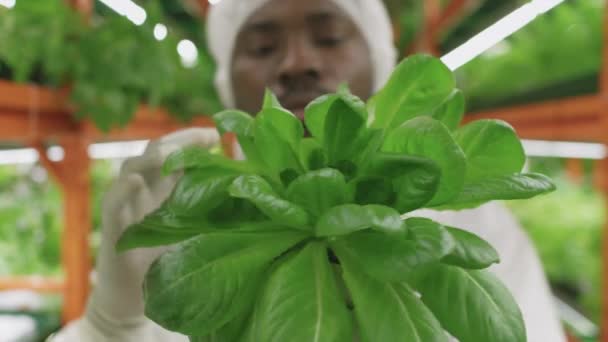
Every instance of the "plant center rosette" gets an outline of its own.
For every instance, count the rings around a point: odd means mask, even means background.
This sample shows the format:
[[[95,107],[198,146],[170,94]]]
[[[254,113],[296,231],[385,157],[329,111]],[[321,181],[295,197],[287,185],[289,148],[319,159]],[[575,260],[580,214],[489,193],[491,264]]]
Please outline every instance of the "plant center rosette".
[[[336,93],[323,96],[310,103],[305,111],[305,126],[311,137],[305,137],[303,124],[268,92],[262,110],[254,117],[239,111],[223,111],[213,116],[220,133],[235,133],[247,159],[239,162],[194,147],[171,154],[164,166],[165,173],[185,170],[170,197],[155,211],[127,229],[117,245],[118,250],[174,244],[171,249],[150,267],[144,283],[145,314],[163,327],[190,336],[192,341],[310,342],[315,341],[449,341],[448,333],[462,342],[515,342],[527,340],[520,310],[505,287],[484,269],[499,260],[497,253],[486,241],[469,232],[409,214],[419,208],[450,209],[472,208],[492,200],[526,199],[555,189],[551,181],[541,174],[521,174],[526,155],[512,127],[498,120],[481,120],[461,126],[465,103],[450,71],[435,57],[416,55],[405,60],[396,68],[386,86],[366,104],[343,87]]]

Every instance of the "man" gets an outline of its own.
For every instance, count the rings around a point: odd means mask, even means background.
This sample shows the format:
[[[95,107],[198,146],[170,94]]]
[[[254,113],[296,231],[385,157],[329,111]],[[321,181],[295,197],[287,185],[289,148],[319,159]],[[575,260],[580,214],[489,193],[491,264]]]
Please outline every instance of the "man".
[[[321,94],[335,91],[341,82],[348,82],[353,93],[366,100],[384,83],[394,66],[396,56],[389,18],[380,0],[224,0],[211,8],[208,24],[209,45],[218,65],[216,86],[226,107],[235,107],[255,114],[261,106],[264,90],[267,86],[277,94],[282,104],[302,119],[305,105]],[[56,337],[55,341],[171,341],[188,341],[185,337],[166,331],[144,317],[141,287],[143,277],[150,264],[165,249],[140,249],[116,256],[113,247],[123,229],[157,207],[168,194],[177,177],[160,178],[160,165],[170,152],[189,145],[210,146],[218,141],[217,132],[203,129],[190,129],[172,134],[150,144],[143,155],[126,161],[117,181],[107,194],[104,205],[104,221],[103,240],[97,267],[98,280],[88,304],[85,316]],[[422,211],[418,213],[447,224],[468,229],[489,240],[500,252],[502,263],[492,269],[512,291],[523,312],[530,342],[557,342],[564,341],[559,323],[552,308],[550,294],[537,257],[528,240],[512,217],[500,205],[490,204],[479,209],[460,212],[442,212]]]

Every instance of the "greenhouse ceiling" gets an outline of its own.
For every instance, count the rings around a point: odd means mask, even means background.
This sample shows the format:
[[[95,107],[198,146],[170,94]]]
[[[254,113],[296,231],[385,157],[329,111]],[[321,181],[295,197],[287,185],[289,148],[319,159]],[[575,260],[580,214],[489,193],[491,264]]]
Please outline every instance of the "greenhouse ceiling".
[[[480,55],[460,68],[457,73],[458,82],[468,98],[468,106],[471,111],[596,92],[601,61],[603,0],[540,0],[530,1],[514,0],[496,1],[467,0],[464,9],[437,38],[438,51],[443,55],[461,47],[460,53],[449,54],[444,61],[455,68],[467,61],[473,56]],[[217,109],[217,99],[213,99],[212,83],[213,64],[207,55],[202,33],[203,29],[198,0],[164,1],[143,0],[137,1],[100,0],[95,2],[93,26],[107,19],[117,17],[116,12],[121,13],[137,24],[163,17],[166,21],[154,23],[153,35],[158,38],[174,35],[187,38],[178,40],[182,63],[191,66],[198,64],[194,74],[205,75],[198,80],[199,90],[207,89],[205,97],[195,93],[182,93],[177,89],[172,104],[185,113],[184,106],[190,106],[193,111],[207,108],[209,112]],[[423,29],[424,11],[423,0],[385,0],[396,25],[398,49],[404,54],[409,50],[413,42]],[[0,78],[11,77],[10,63],[0,50]],[[11,7],[20,0],[0,0],[0,5]],[[469,40],[491,26],[490,34]],[[37,79],[35,75],[30,75],[30,80],[48,83],[45,79]],[[197,102],[192,99],[185,105],[183,97],[197,98]],[[440,6],[446,7],[450,0],[442,0]],[[504,17],[513,19],[506,24]],[[1,64],[9,64],[8,71]],[[143,8],[152,9],[151,15]],[[6,11],[0,10],[0,15],[6,15]],[[527,25],[538,14],[537,18]],[[502,39],[512,33],[510,37]]]
[[[528,1],[516,0],[494,1],[468,0],[466,9],[438,39],[439,51],[445,55],[461,46],[487,28],[494,26],[487,34],[464,46],[464,53],[450,55],[445,62],[455,68],[489,48],[487,52],[467,64],[457,73],[460,84],[467,94],[471,111],[483,109],[591,93],[596,91],[601,60],[602,17],[604,0],[552,0]],[[400,51],[407,51],[409,46],[420,32],[423,25],[424,12],[422,0],[384,0],[400,29],[398,44]],[[162,6],[176,25],[187,31],[201,32],[193,0],[163,1]],[[97,3],[97,12],[104,14],[101,4]],[[440,5],[444,7],[451,1],[443,0]],[[502,37],[515,33],[503,41]],[[511,18],[508,23],[504,22],[505,17]],[[501,25],[494,25],[501,20]],[[537,15],[541,16],[532,21]]]

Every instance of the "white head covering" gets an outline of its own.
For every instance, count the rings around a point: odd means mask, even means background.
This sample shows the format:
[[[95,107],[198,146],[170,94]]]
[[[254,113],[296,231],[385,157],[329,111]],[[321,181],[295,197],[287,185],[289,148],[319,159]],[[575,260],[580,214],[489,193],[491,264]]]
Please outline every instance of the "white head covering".
[[[207,39],[210,51],[217,64],[217,69],[215,77],[215,85],[222,102],[226,108],[233,108],[235,103],[231,79],[231,62],[236,38],[242,26],[252,14],[269,0],[223,0],[211,7],[207,23]],[[382,0],[332,0],[347,13],[362,33],[369,47],[374,68],[374,90],[379,90],[388,78],[396,62],[396,50],[393,44],[393,33],[390,19]]]

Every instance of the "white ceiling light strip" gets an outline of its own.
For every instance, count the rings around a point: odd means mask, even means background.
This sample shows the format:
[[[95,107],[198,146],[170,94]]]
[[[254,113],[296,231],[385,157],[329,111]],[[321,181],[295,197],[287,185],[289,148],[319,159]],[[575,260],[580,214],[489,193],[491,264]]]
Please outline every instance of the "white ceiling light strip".
[[[557,141],[527,140],[522,140],[525,152],[530,157],[550,157],[563,158],[586,159],[593,159],[597,160],[607,158],[607,150],[605,145],[597,143],[569,142]]]
[[[554,295],[554,301],[559,312],[559,314],[566,324],[571,326],[575,331],[583,336],[597,336],[598,332],[598,327],[591,321],[560,299]]]
[[[593,159],[598,160],[608,157],[608,150],[604,144],[595,143],[531,140],[522,140],[525,152],[530,157],[549,157],[583,159]],[[118,142],[98,143],[90,145],[88,149],[88,153],[91,159],[123,159],[140,155],[144,152],[149,140],[137,140],[139,141]],[[32,148],[19,148],[21,149],[0,150],[0,165],[35,164],[39,158],[38,152]],[[65,152],[60,146],[52,146],[47,151],[48,158],[52,161],[60,161],[64,158]]]
[[[145,10],[134,2],[130,0],[98,0],[119,14],[124,16],[136,25],[141,25],[145,22],[147,18],[147,14]]]
[[[9,8],[9,9],[14,7],[16,2],[16,0],[0,0],[0,5],[5,7]]]
[[[29,164],[33,164],[37,161],[39,157],[38,153],[35,149],[31,148],[23,148],[21,149],[16,149],[6,150],[0,151],[0,165],[12,165]]]
[[[141,155],[144,151],[148,143],[148,140],[138,140],[140,141],[118,142],[98,143],[90,145],[88,149],[89,156],[93,159],[122,159]]]
[[[460,46],[442,57],[442,61],[452,70],[455,70],[491,48],[528,24],[538,16],[553,8],[565,0],[533,0],[512,12],[494,24],[470,39]]]
[[[147,146],[148,140],[141,140],[137,141],[100,143],[93,144],[88,147],[88,154],[91,159],[123,159],[141,155]],[[34,148],[20,148],[18,149],[0,150],[0,165],[10,165],[35,164],[39,159],[39,154]],[[47,156],[50,160],[55,162],[63,160],[65,153],[64,149],[59,146],[51,146],[47,151]]]

